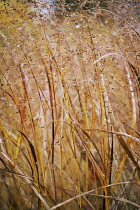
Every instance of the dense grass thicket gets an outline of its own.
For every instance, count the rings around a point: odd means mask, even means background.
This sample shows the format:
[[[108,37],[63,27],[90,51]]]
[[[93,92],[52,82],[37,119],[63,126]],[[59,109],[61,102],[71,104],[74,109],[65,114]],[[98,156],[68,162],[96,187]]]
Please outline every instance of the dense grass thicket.
[[[138,1],[103,1],[99,2],[95,0],[89,1],[60,1],[7,1],[0,1],[0,136],[0,209],[5,210],[49,209],[70,210],[84,209],[89,210],[117,210],[122,209],[135,210],[140,208],[140,121],[140,76],[139,67],[140,61],[139,52],[140,44],[139,6]]]

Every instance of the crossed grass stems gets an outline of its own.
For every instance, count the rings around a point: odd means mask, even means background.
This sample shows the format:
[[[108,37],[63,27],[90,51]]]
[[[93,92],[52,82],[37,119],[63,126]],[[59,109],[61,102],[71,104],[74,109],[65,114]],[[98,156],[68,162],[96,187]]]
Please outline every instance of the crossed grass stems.
[[[137,28],[137,18],[133,20],[135,24],[111,12],[103,10],[104,18],[104,25],[98,12],[92,16],[86,13],[76,13],[62,19],[45,19],[36,17],[32,20],[22,16],[17,21],[15,13],[10,19],[1,19],[1,26],[1,133],[1,193],[0,202],[3,209],[51,209],[118,209],[122,207],[129,209],[140,209],[139,202],[139,158],[139,101],[138,42],[139,36]]]

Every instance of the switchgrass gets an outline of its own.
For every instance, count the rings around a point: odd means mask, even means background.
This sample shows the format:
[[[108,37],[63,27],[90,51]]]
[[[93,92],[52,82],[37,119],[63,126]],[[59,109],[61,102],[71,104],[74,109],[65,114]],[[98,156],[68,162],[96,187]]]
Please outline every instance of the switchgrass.
[[[139,57],[138,53],[139,47],[139,32],[138,17],[125,8],[126,13],[120,9],[118,14],[112,4],[113,11],[97,7],[93,14],[83,11],[76,12],[60,17],[53,15],[48,18],[37,11],[34,17],[33,8],[19,2],[14,1],[10,3],[1,3],[0,31],[1,95],[1,113],[0,162],[1,186],[0,209],[89,209],[140,209],[139,178],[140,174],[139,159],[139,144],[140,140],[139,119]]]

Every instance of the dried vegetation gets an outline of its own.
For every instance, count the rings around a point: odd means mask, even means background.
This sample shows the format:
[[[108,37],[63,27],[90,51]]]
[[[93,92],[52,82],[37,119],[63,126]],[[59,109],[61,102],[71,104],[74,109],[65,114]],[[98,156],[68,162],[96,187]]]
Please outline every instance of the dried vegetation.
[[[140,161],[139,156],[140,132],[139,110],[140,106],[139,97],[139,84],[140,80],[139,69],[139,22],[138,17],[134,12],[134,5],[123,3],[115,6],[115,2],[108,8],[104,8],[99,5],[90,13],[86,10],[68,13],[64,16],[58,17],[54,13],[49,17],[40,11],[42,7],[34,8],[36,4],[12,1],[11,3],[0,2],[1,9],[0,22],[0,60],[1,86],[0,93],[1,99],[0,126],[1,130],[0,137],[0,186],[1,190],[0,201],[0,209],[87,209],[111,209],[116,210],[121,208],[126,209],[140,209],[139,185],[140,169],[139,165]],[[138,6],[136,1],[135,12]]]

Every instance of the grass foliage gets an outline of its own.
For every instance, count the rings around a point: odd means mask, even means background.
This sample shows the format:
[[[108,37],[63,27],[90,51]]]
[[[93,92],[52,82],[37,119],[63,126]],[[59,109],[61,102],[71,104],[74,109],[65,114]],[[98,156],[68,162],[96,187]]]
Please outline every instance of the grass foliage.
[[[138,2],[108,2],[108,8],[100,7],[97,1],[93,1],[95,7],[91,11],[79,9],[73,12],[66,12],[60,18],[53,11],[49,16],[44,12],[45,4],[35,2],[5,1],[0,3],[1,10],[0,21],[0,73],[1,85],[0,94],[1,98],[0,127],[0,186],[1,190],[0,199],[0,209],[4,210],[9,209],[13,210],[18,209],[82,209],[91,210],[110,209],[114,210],[121,209],[140,209],[140,186],[139,182],[140,174],[139,159],[140,131],[139,110],[140,106],[139,95],[140,91],[139,86],[140,79],[139,68],[139,22],[137,14]]]

